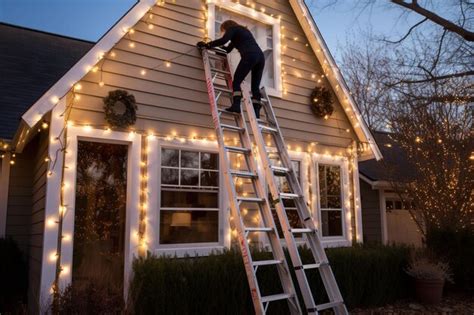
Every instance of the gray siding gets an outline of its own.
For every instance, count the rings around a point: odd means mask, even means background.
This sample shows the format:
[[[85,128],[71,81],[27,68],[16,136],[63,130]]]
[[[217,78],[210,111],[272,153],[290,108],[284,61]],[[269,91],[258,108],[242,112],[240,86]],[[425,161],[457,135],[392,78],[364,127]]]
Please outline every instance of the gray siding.
[[[373,190],[371,186],[367,183],[364,180],[360,179],[360,184],[361,204],[362,208],[363,230],[363,234],[364,242],[382,242],[381,222],[380,211],[379,194],[378,190]]]
[[[9,191],[7,221],[6,234],[17,241],[22,251],[27,258],[29,269],[29,287],[28,291],[29,311],[34,313],[38,310],[37,305],[41,271],[44,225],[44,214],[46,187],[46,175],[47,163],[44,161],[47,155],[48,141],[48,132],[42,132],[29,143],[21,154],[17,154],[15,164],[11,169]]]

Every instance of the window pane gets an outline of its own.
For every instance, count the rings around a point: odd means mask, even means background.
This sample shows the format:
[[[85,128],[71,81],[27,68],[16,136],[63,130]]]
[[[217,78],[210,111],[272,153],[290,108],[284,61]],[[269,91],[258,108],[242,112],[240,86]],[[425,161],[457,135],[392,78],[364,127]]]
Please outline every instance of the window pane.
[[[210,192],[188,191],[176,191],[162,190],[161,197],[161,207],[168,208],[214,208],[214,209],[218,208],[218,192]]]
[[[161,165],[164,166],[172,166],[176,167],[178,166],[179,158],[179,150],[169,149],[162,149]]]
[[[199,182],[199,171],[195,170],[181,170],[181,181],[180,185],[193,186],[198,186]]]
[[[188,151],[181,151],[181,167],[184,168],[199,168],[199,154],[198,152]]]
[[[395,209],[400,210],[402,209],[402,202],[400,201],[395,201]]]
[[[318,166],[319,174],[320,198],[321,208],[332,208],[341,209],[342,207],[341,185],[340,166],[320,165]]]
[[[160,244],[193,243],[214,242],[218,242],[218,211],[172,211],[162,210],[160,214]]]
[[[207,186],[214,187],[218,187],[218,182],[219,184],[218,178],[219,180],[219,173],[215,171],[201,171],[201,186],[204,186],[209,187]]]
[[[180,183],[178,181],[179,177],[179,173],[178,169],[162,168],[161,173],[161,180],[162,184],[177,185]]]
[[[217,170],[218,168],[218,154],[206,153],[201,153],[201,168],[204,169],[210,169]]]
[[[322,235],[325,236],[341,236],[343,235],[342,230],[342,222],[341,211],[321,211],[322,222]]]
[[[125,234],[125,226],[127,195],[127,166],[128,146],[124,145],[78,141],[77,175],[74,220],[74,235],[72,279],[74,284],[81,286],[91,281],[120,292],[123,284],[123,273]]]

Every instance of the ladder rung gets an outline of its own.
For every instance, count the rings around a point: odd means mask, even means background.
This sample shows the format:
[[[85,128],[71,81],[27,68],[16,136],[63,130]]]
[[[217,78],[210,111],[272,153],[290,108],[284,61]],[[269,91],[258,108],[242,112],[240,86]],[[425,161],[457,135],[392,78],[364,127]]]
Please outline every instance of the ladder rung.
[[[233,94],[233,91],[230,89],[222,87],[214,86],[214,89],[220,92],[224,93]]]
[[[297,194],[289,193],[281,193],[279,194],[280,198],[285,199],[295,199],[301,197]]]
[[[295,229],[290,229],[290,232],[293,233],[297,234],[298,233],[312,233],[313,231],[312,229],[306,228],[293,228]]]
[[[225,124],[221,124],[221,128],[234,131],[243,132],[245,129],[241,127],[237,126],[229,125]]]
[[[334,301],[336,302],[331,302],[323,304],[317,305],[316,307],[317,311],[320,311],[332,308],[334,307],[343,305],[343,301]]]
[[[249,172],[242,171],[236,170],[231,170],[230,173],[234,176],[239,177],[252,178],[256,178],[257,176],[256,174]]]
[[[261,260],[259,261],[253,261],[253,263],[252,263],[254,267],[259,266],[263,266],[272,265],[281,264],[282,262],[282,260]]]
[[[282,174],[287,174],[289,171],[289,169],[284,167],[274,166],[273,165],[269,167],[274,171],[272,172]]]
[[[300,269],[307,270],[319,268],[322,266],[325,266],[330,264],[327,262],[320,262],[322,263],[317,263],[302,265],[302,267],[297,268],[296,266],[295,269]]]
[[[274,229],[269,227],[246,227],[245,230],[247,232],[270,232],[274,231]]]
[[[243,202],[250,202],[261,203],[265,201],[266,200],[262,198],[252,197],[239,197],[241,196],[237,197],[237,200]]]
[[[277,132],[277,128],[276,130],[275,128],[263,125],[259,125],[259,128],[263,131],[276,133]]]
[[[216,68],[211,68],[210,67],[211,71],[218,72],[224,74],[230,75],[231,73],[231,72],[224,70]]]
[[[246,148],[239,147],[233,146],[225,146],[225,150],[226,149],[229,151],[241,153],[246,153],[250,152],[250,149]]]
[[[261,298],[263,304],[264,303],[280,300],[288,299],[292,297],[292,295],[290,294],[284,293],[280,293],[282,294],[277,294],[273,295],[265,296]]]

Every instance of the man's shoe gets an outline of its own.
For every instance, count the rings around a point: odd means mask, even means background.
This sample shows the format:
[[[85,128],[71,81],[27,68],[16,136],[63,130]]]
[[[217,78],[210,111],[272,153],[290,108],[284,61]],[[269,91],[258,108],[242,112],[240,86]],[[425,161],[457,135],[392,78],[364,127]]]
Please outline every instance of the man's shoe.
[[[253,106],[255,113],[257,119],[260,119],[260,111],[262,107],[263,106],[259,103],[253,103]]]
[[[235,113],[239,113],[239,114],[241,113],[241,109],[240,106],[232,105],[232,106],[225,109],[226,111]]]

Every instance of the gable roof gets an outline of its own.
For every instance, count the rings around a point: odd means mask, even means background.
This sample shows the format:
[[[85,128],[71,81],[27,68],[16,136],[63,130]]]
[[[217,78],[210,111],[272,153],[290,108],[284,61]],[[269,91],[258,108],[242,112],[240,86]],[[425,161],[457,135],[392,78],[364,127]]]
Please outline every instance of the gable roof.
[[[390,182],[394,181],[400,183],[405,183],[411,181],[415,172],[414,166],[410,163],[405,151],[392,140],[389,133],[385,132],[374,132],[375,139],[384,157],[383,162],[374,160],[364,161],[359,163],[359,173],[366,177],[369,180],[373,182]]]
[[[0,79],[0,139],[12,139],[18,127],[21,117],[31,104],[44,94],[53,84],[93,46],[92,42],[62,36],[4,23],[0,23],[0,67],[2,75]]]
[[[23,119],[28,126],[32,127],[39,121],[44,114],[48,112],[55,106],[59,99],[65,95],[77,81],[79,81],[103,56],[107,52],[126,34],[127,30],[135,25],[147,12],[152,7],[157,3],[156,0],[139,0],[97,43],[82,59],[78,62],[55,84],[23,115]],[[290,4],[298,19],[310,43],[313,50],[322,66],[328,64],[330,75],[328,75],[328,79],[334,89],[339,100],[343,104],[347,115],[360,141],[368,143],[370,149],[369,158],[374,157],[379,160],[382,156],[360,112],[350,94],[349,90],[340,73],[307,7],[303,0],[289,0]]]

